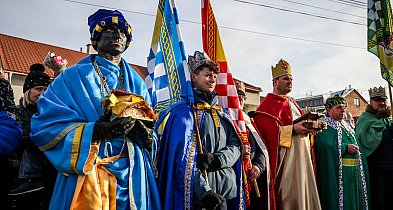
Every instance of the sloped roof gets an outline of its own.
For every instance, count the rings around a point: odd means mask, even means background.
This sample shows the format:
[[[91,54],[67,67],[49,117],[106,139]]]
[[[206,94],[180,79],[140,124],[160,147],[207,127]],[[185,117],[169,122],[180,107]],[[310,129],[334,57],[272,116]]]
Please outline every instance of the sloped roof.
[[[0,57],[3,69],[6,71],[15,72],[24,74],[28,74],[30,65],[37,63],[42,63],[44,59],[49,51],[54,53],[57,55],[62,56],[63,59],[67,59],[68,63],[68,67],[72,66],[90,54],[82,52],[73,50],[51,45],[28,40],[7,35],[0,33]],[[133,64],[130,64],[144,80],[146,73],[146,67],[141,66]],[[46,72],[50,77],[54,78],[54,72],[46,68]]]
[[[28,74],[30,65],[37,63],[42,63],[44,59],[49,51],[54,53],[60,56],[68,61],[68,66],[72,66],[88,55],[87,53],[77,51],[55,46],[28,40],[7,35],[3,34],[0,34],[0,57],[3,68],[6,71]],[[45,72],[50,76],[53,77],[55,73],[47,68]]]
[[[346,96],[353,91],[355,91],[361,96],[364,101],[367,101],[356,89],[352,88],[346,88],[341,90],[335,91],[329,91],[328,93],[318,94],[320,95],[309,96],[301,98],[296,99],[296,101],[301,102],[299,101],[304,101],[317,98],[322,98],[324,102],[325,102],[327,98],[335,96],[347,97]]]
[[[339,96],[344,97],[352,91],[355,89],[352,88],[347,88],[345,89],[333,92],[329,92],[330,96],[331,97],[335,96]]]
[[[243,81],[242,82],[244,83],[245,87],[246,90],[252,92],[258,93],[262,92],[262,88],[252,85]],[[236,84],[236,81],[241,81],[241,80],[234,78],[233,78]]]

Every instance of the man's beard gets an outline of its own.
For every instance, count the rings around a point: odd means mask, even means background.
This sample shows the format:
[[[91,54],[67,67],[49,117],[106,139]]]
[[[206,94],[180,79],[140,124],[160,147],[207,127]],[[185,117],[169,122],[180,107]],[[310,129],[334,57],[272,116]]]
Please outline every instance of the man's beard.
[[[366,112],[368,112],[377,116],[377,118],[389,118],[391,115],[391,109],[388,105],[387,108],[384,110],[377,110],[373,108],[371,104],[368,104],[366,108]]]

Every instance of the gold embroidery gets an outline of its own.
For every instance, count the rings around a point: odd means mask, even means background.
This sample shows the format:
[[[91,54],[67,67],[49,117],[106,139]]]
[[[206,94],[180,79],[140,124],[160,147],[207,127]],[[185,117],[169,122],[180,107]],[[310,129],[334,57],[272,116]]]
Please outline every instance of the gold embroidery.
[[[220,127],[220,122],[219,117],[217,112],[220,111],[222,111],[222,107],[218,106],[210,106],[209,104],[205,103],[198,103],[197,106],[198,110],[211,110],[215,126],[216,127]]]

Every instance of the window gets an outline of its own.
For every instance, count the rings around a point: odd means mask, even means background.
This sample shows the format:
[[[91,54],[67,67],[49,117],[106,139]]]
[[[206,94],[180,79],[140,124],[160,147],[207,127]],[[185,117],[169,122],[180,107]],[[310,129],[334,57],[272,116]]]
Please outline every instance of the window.
[[[360,99],[359,98],[355,98],[354,101],[354,105],[356,106],[360,106]]]
[[[316,106],[321,106],[322,104],[322,99],[317,99],[316,102]]]

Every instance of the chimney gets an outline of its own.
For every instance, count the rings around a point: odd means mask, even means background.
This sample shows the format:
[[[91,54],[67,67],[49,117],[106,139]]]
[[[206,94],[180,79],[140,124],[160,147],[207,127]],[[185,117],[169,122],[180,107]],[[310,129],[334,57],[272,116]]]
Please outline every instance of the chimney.
[[[90,42],[89,44],[86,45],[87,49],[87,52],[85,53],[90,54],[97,54],[97,53],[92,46]]]

